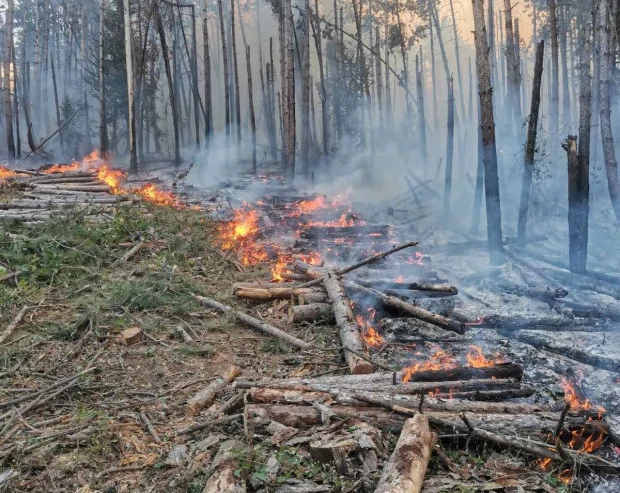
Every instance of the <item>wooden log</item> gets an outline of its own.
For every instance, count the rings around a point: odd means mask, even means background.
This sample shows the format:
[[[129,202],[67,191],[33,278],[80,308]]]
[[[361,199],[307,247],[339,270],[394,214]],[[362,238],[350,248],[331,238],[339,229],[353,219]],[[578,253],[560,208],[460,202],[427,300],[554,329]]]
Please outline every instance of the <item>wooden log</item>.
[[[608,330],[604,326],[596,327],[591,320],[568,320],[560,317],[554,318],[550,317],[538,318],[524,318],[521,316],[508,316],[492,315],[483,317],[477,321],[467,323],[468,326],[474,326],[480,328],[496,329],[506,333],[524,329],[535,329],[555,331],[569,331],[582,330],[586,327],[593,331],[601,331]]]
[[[499,363],[493,366],[477,368],[470,366],[461,366],[450,369],[426,370],[410,373],[405,369],[403,372],[403,381],[418,382],[427,382],[432,381],[434,382],[494,378],[521,380],[523,373],[523,369],[520,365],[511,362],[509,363]]]
[[[521,398],[526,398],[535,394],[536,390],[533,388],[520,388],[518,389],[490,390],[483,390],[459,392],[443,393],[434,394],[436,398],[445,399],[458,399],[478,401],[501,401],[506,399]]]
[[[458,289],[454,286],[443,284],[428,284],[406,281],[398,281],[386,279],[353,279],[354,282],[363,286],[380,290],[385,290],[389,289],[398,290],[404,290],[425,291],[444,294],[445,295],[458,295]]]
[[[366,406],[365,402],[355,398],[355,395],[365,395],[383,403],[395,404],[410,409],[419,409],[420,401],[419,396],[403,395],[395,395],[379,391],[366,393],[352,390],[339,392],[307,392],[294,390],[253,387],[249,390],[247,396],[250,402],[255,403],[288,404],[311,405],[315,402],[327,402],[331,401],[340,404],[354,406]],[[555,410],[547,406],[509,402],[489,402],[469,401],[456,398],[441,398],[424,396],[422,411],[444,411],[461,412],[465,411],[483,414],[493,413],[500,414],[529,414],[543,411],[550,412]]]
[[[315,303],[327,303],[329,300],[327,294],[323,292],[319,291],[315,291],[311,293],[304,294],[298,295],[298,303],[299,305]]]
[[[93,185],[101,185],[101,181],[99,181],[95,175],[89,175],[85,176],[61,176],[57,177],[41,178],[29,180],[25,183],[31,184],[42,185],[73,184],[80,184],[80,186]]]
[[[15,329],[23,319],[26,313],[30,308],[28,305],[24,305],[17,314],[12,321],[0,335],[0,344],[3,344],[11,335]]]
[[[262,288],[253,288],[235,287],[233,293],[233,294],[239,298],[256,300],[286,299],[295,296],[312,293],[316,290],[313,288],[301,288],[282,286],[274,284],[274,287]]]
[[[223,313],[231,313],[239,320],[253,328],[268,335],[282,340],[293,346],[303,349],[309,349],[313,347],[312,344],[299,339],[275,327],[242,312],[234,310],[232,307],[222,304],[214,300],[202,296],[194,295],[194,298],[200,302],[205,306],[215,309]]]
[[[284,379],[280,382],[273,380],[268,383],[258,382],[235,382],[234,387],[240,388],[264,387],[290,390],[334,393],[350,391],[369,392],[384,392],[391,395],[404,394],[413,395],[422,393],[435,392],[467,391],[481,389],[486,390],[504,388],[518,388],[518,384],[510,379],[495,379],[497,378],[458,381],[428,382],[411,382],[391,384],[391,379],[386,382],[368,382],[351,380],[343,378],[343,383],[322,383],[307,381],[303,383],[293,382],[288,382],[289,379]]]
[[[289,307],[288,313],[289,323],[295,323],[306,321],[329,320],[334,318],[331,304],[327,303],[311,303],[313,304],[298,305]]]
[[[423,482],[437,435],[430,430],[428,419],[425,415],[419,414],[406,420],[395,448],[388,461],[384,465],[380,480],[374,493],[419,493],[422,489]]]
[[[348,238],[355,239],[359,237],[371,236],[375,237],[387,237],[390,230],[390,225],[380,225],[378,226],[346,226],[342,227],[318,226],[310,226],[303,229],[300,235],[301,238],[311,240],[325,238]]]
[[[43,191],[52,191],[75,192],[87,192],[96,193],[105,192],[109,193],[111,190],[108,185],[36,185],[34,189],[38,192]]]
[[[367,288],[347,282],[346,285],[350,285],[359,286],[360,289],[371,294],[381,300],[385,306],[405,313],[426,322],[454,332],[460,334],[465,333],[465,324],[441,315],[429,311],[402,300],[393,296],[387,295],[379,291],[373,289]]]
[[[186,416],[194,416],[199,413],[201,409],[212,403],[218,393],[223,389],[237,377],[241,374],[241,370],[238,366],[231,365],[222,375],[201,390],[188,400],[186,408]]]
[[[351,309],[351,305],[342,285],[334,273],[328,273],[323,277],[323,282],[329,298],[332,304],[332,308],[336,322],[338,326],[340,339],[345,350],[344,357],[352,374],[365,374],[374,372],[371,364],[350,351],[345,349],[350,349],[358,353],[363,353],[365,349],[361,334],[355,322],[354,316]]]
[[[387,257],[388,256],[407,248],[418,245],[418,241],[411,241],[396,246],[391,249],[367,258],[346,268],[337,270],[335,274],[343,275],[362,267],[376,262]],[[319,285],[322,281],[321,277],[300,286],[302,287],[309,287]]]
[[[221,444],[219,449],[211,465],[211,473],[205,485],[202,490],[202,493],[245,493],[247,490],[245,481],[242,476],[238,473],[239,467],[238,463],[240,454],[248,448],[242,442],[235,440],[227,440]]]

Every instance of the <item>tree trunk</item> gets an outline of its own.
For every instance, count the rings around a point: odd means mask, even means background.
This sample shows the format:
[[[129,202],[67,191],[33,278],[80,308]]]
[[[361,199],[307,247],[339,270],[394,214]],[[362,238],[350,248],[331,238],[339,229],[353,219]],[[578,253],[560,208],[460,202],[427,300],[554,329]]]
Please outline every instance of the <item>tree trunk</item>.
[[[463,87],[463,79],[462,75],[460,58],[459,49],[459,45],[457,28],[456,21],[453,4],[453,0],[449,0],[451,16],[453,31],[454,42],[455,56],[457,68],[457,72],[459,91],[459,96],[461,113],[464,117],[465,113],[465,109],[464,102],[465,95]]]
[[[562,117],[564,128],[570,132],[571,117],[569,85],[569,73],[567,51],[567,28],[568,30],[566,8],[565,6],[560,9],[559,21],[560,23],[560,28],[558,33],[559,39],[559,48],[562,67]]]
[[[615,39],[611,25],[610,13],[607,7],[607,0],[602,0],[602,5],[599,6],[600,26],[603,28],[599,30],[601,63],[600,76],[600,119],[602,143],[608,182],[608,187],[612,205],[617,221],[620,221],[620,182],[618,175],[617,157],[615,153],[611,119],[611,107],[610,84],[614,68],[615,46]]]
[[[192,78],[193,100],[194,121],[195,131],[195,140],[197,149],[200,149],[200,100],[198,85],[198,74],[197,41],[195,8],[192,4],[191,8],[192,36],[191,66]],[[206,79],[206,71],[205,73],[205,81]]]
[[[551,42],[552,63],[551,78],[550,111],[550,137],[557,140],[559,131],[559,66],[558,53],[559,49],[558,44],[558,32],[557,13],[556,0],[547,0],[549,15],[549,23]],[[552,147],[555,151],[555,146]]]
[[[230,8],[231,18],[231,37],[232,43],[231,47],[232,51],[233,69],[233,79],[235,94],[235,117],[237,138],[237,142],[241,143],[241,127],[240,104],[239,78],[237,58],[236,43],[235,18],[235,0],[231,0]]]
[[[11,47],[13,44],[13,28],[14,6],[14,0],[7,0],[7,6],[5,27],[4,50],[5,54],[4,61],[4,97],[5,119],[8,156],[9,162],[12,162],[16,156],[15,145],[13,131],[13,116],[11,94],[12,81],[11,78]]]
[[[419,493],[422,489],[427,467],[437,438],[436,434],[430,430],[428,419],[424,414],[420,414],[406,420],[395,448],[388,461],[384,464],[380,480],[374,493]]]
[[[477,140],[477,170],[474,197],[474,203],[472,215],[472,220],[470,228],[470,234],[478,234],[481,214],[482,197],[484,185],[484,150],[482,140],[482,123],[480,107],[480,102],[478,99],[477,104],[478,111]]]
[[[426,170],[428,167],[427,144],[426,131],[425,107],[424,102],[424,93],[421,70],[419,69],[422,62],[420,58],[419,62],[416,55],[416,81],[417,95],[418,117],[419,138],[421,150],[422,164]],[[378,70],[380,69],[380,65],[378,64]]]
[[[591,111],[593,120],[591,123],[591,136],[590,141],[591,161],[594,169],[596,167],[599,147],[600,143],[598,137],[599,129],[600,107],[600,71],[602,58],[600,55],[600,32],[598,25],[600,17],[598,11],[600,7],[600,2],[596,0],[593,4],[591,15],[592,17],[592,56],[592,102]]]
[[[294,181],[295,169],[296,134],[295,95],[295,68],[294,23],[291,2],[291,0],[285,0],[283,3],[284,10],[283,14],[284,20],[284,36],[285,48],[284,52],[285,60],[285,73],[284,86],[286,89],[282,103],[283,107],[284,123],[284,133],[285,139],[283,147],[286,149],[286,159],[284,169],[285,176],[291,181]]]
[[[255,175],[257,171],[256,133],[256,126],[254,105],[253,96],[252,74],[251,63],[250,47],[249,44],[246,48],[247,73],[248,77],[248,95],[250,119],[250,123],[252,136],[252,170]]]
[[[486,201],[488,243],[491,263],[496,265],[504,262],[499,183],[497,165],[497,154],[495,138],[495,128],[493,106],[493,89],[491,85],[488,52],[489,54],[484,16],[483,0],[472,0],[475,26],[476,59],[481,110],[481,119],[482,141],[484,152],[484,166],[485,172],[484,177]]]
[[[205,126],[205,142],[209,141],[213,128],[213,119],[211,85],[211,69],[208,24],[208,15],[207,2],[205,1],[203,13],[202,25],[203,41],[203,54],[204,76],[205,108],[204,122]]]
[[[524,167],[518,220],[517,235],[519,242],[524,243],[526,239],[527,217],[529,208],[531,187],[535,155],[538,120],[540,104],[540,97],[544,55],[544,40],[541,40],[537,46],[531,106],[525,150]]]
[[[433,28],[433,22],[432,15],[429,14],[429,35],[430,41],[431,63],[431,83],[433,88],[437,88],[437,82],[435,58],[435,50]],[[437,91],[433,90],[432,92],[433,98],[433,122],[435,130],[437,129],[438,123]],[[387,20],[386,23],[386,58],[389,62],[387,47],[388,43],[387,28]],[[387,86],[388,91],[387,94],[387,101],[389,102],[390,98],[389,91],[389,86]],[[430,12],[432,0],[429,0],[429,12]],[[386,70],[386,83],[387,81],[387,76],[390,70]],[[387,8],[386,10],[386,16],[387,14]]]
[[[315,29],[313,31],[319,67],[320,87],[320,91],[322,119],[322,141],[323,155],[327,156],[329,152],[329,142],[330,138],[329,131],[329,111],[323,61],[321,28],[318,7],[318,0],[315,0],[315,15],[313,25]]]
[[[100,0],[99,19],[99,87],[99,152],[101,159],[107,159],[108,151],[108,136],[107,132],[105,79],[105,49],[104,10],[105,0]],[[51,63],[54,87],[54,91],[56,108],[56,113],[58,126],[60,126],[60,112],[58,106],[58,98],[53,57]],[[64,147],[63,137],[61,132],[61,145]]]
[[[221,41],[223,58],[222,62],[223,70],[225,104],[225,130],[227,138],[230,134],[230,125],[231,121],[230,108],[230,91],[228,67],[228,62],[226,40],[226,36],[223,12],[222,0],[217,0],[218,8]]]
[[[158,5],[154,5],[154,10],[159,36],[162,48],[165,70],[168,82],[170,101],[173,121],[175,152],[175,165],[179,167],[181,160],[180,153],[179,130],[179,123],[176,96],[175,95],[174,86],[170,64],[170,56],[167,45],[163,23]]]
[[[134,173],[138,172],[136,146],[136,131],[135,112],[134,89],[133,57],[131,28],[129,4],[129,0],[124,0],[123,4],[125,36],[125,54],[126,68],[127,86],[128,108],[129,140],[130,164],[130,173]]]
[[[452,183],[452,168],[454,139],[454,92],[453,79],[451,76],[448,82],[448,102],[447,106],[448,110],[447,123],[447,150],[446,157],[445,180],[444,205],[443,211],[444,219],[448,224],[450,220],[450,210]]]
[[[587,20],[580,35],[582,47],[580,65],[579,130],[577,166],[569,166],[568,172],[569,200],[569,267],[572,273],[586,274],[588,238],[589,192],[589,176],[591,113],[591,75],[590,71],[591,57],[591,36]]]
[[[493,87],[496,87],[496,84],[498,84],[497,73],[497,64],[495,52],[495,27],[494,16],[495,18],[494,9],[494,0],[489,0],[488,7],[488,22],[489,60],[491,75],[491,82]]]
[[[507,80],[509,99],[512,113],[514,129],[520,128],[521,117],[519,82],[519,67],[517,59],[512,17],[512,8],[510,0],[504,0],[505,12],[506,54]]]
[[[304,12],[300,14],[302,15],[302,45],[301,50],[302,54],[301,65],[301,82],[302,86],[301,105],[301,144],[300,148],[302,169],[305,176],[308,177],[310,170],[309,155],[310,133],[310,30],[310,0],[304,0]]]
[[[17,158],[21,157],[21,137],[20,132],[19,109],[19,105],[18,90],[19,86],[18,77],[18,73],[15,56],[15,48],[14,44],[11,48],[14,80],[14,86],[15,88],[13,97],[14,111],[15,124],[16,136],[15,134],[16,142],[16,156]]]

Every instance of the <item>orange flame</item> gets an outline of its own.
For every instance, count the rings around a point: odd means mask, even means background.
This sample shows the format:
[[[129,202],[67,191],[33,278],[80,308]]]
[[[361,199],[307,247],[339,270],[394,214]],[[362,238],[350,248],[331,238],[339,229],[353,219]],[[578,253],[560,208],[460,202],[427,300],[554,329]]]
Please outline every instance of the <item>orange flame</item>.
[[[371,347],[377,347],[383,345],[385,342],[384,338],[376,331],[372,324],[376,315],[376,310],[372,307],[367,310],[369,315],[367,319],[360,315],[356,316],[356,322],[362,333],[363,338],[366,344]]]
[[[5,180],[12,177],[17,176],[18,173],[15,172],[5,167],[1,166],[0,167],[0,181]]]
[[[79,171],[82,167],[82,163],[81,163],[75,161],[70,164],[55,164],[51,167],[42,172],[46,174],[61,173],[65,173],[73,171]]]
[[[404,280],[402,275],[401,275],[399,276],[395,279],[396,284],[397,283],[404,283]]]
[[[113,194],[122,194],[127,192],[121,188],[121,183],[126,177],[125,173],[119,170],[114,170],[109,168],[108,165],[104,164],[97,169],[97,178],[101,181],[110,186],[111,190]]]
[[[220,236],[222,241],[221,248],[224,250],[231,250],[235,248],[239,248],[241,263],[244,265],[252,265],[264,262],[270,258],[264,246],[256,243],[254,241],[259,232],[258,222],[259,218],[257,211],[253,210],[238,209],[234,211],[234,219],[224,226],[220,232]]]
[[[413,375],[417,372],[421,371],[447,369],[458,367],[458,362],[449,354],[442,350],[438,350],[433,353],[428,361],[415,363],[412,365],[405,368],[402,373],[402,381],[406,382],[410,381]]]
[[[561,384],[564,390],[564,398],[566,402],[570,404],[570,408],[574,410],[589,410],[593,408],[590,400],[584,397],[582,398],[576,386],[580,386],[580,378],[578,377],[577,381],[573,383],[569,379],[565,378],[562,379]],[[597,409],[600,414],[605,413],[605,408],[598,406]]]
[[[322,209],[326,206],[325,196],[318,196],[311,200],[303,201],[296,203],[296,211],[291,215],[297,215],[309,213]]]
[[[467,361],[469,366],[477,368],[490,367],[503,362],[503,360],[500,355],[496,355],[496,359],[494,360],[487,359],[482,352],[481,348],[473,345],[469,345],[470,351],[466,356]]]
[[[276,282],[282,282],[285,280],[282,275],[286,269],[286,266],[291,259],[293,258],[289,255],[280,255],[277,262],[272,270],[272,280]]]
[[[154,184],[149,183],[134,191],[138,195],[144,198],[148,201],[158,205],[165,205],[178,208],[183,206],[176,196],[170,192],[162,191],[157,189]]]
[[[419,265],[423,265],[422,258],[423,260],[424,254],[418,251],[417,251],[413,254],[416,256],[411,256],[407,259],[406,263],[412,265],[414,264]]]

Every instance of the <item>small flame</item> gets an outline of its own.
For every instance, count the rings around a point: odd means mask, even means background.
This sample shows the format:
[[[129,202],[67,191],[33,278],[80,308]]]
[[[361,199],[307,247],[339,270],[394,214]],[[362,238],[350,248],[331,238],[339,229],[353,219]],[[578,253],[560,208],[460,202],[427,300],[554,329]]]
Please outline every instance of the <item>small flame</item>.
[[[83,168],[81,163],[75,161],[70,164],[55,164],[51,167],[42,172],[46,174],[61,173],[65,173],[74,171],[78,171]]]
[[[423,265],[422,258],[423,260],[424,254],[418,251],[416,251],[413,256],[408,257],[406,261],[407,264],[414,265],[412,264],[419,265]]]
[[[397,283],[404,283],[404,280],[402,275],[401,275],[399,276],[395,279],[396,284]]]
[[[154,184],[149,183],[138,189],[133,191],[148,201],[158,205],[165,205],[179,208],[183,206],[176,196],[173,193],[164,191],[158,190]]]
[[[12,177],[17,176],[18,173],[15,172],[3,166],[0,166],[0,181],[2,181]]]
[[[104,164],[97,169],[97,178],[101,181],[110,186],[112,193],[116,195],[126,193],[126,191],[121,188],[121,184],[126,176],[124,172],[117,170],[110,169],[108,165]]]
[[[581,382],[581,377],[577,376],[575,383],[566,378],[562,378],[561,384],[564,390],[564,398],[566,402],[570,404],[570,408],[574,410],[587,410],[594,409],[589,399],[581,396],[581,392],[578,388]],[[597,409],[600,414],[605,413],[605,408],[598,406]]]
[[[356,322],[362,333],[363,338],[366,344],[370,347],[377,347],[383,345],[385,342],[384,338],[377,332],[373,325],[373,322],[376,315],[376,310],[371,307],[367,309],[368,315],[368,319],[360,315],[356,316]]]
[[[466,356],[467,361],[469,366],[477,368],[491,367],[503,362],[503,360],[500,355],[497,354],[495,360],[491,360],[486,358],[482,352],[481,348],[473,345],[469,345],[470,351]]]

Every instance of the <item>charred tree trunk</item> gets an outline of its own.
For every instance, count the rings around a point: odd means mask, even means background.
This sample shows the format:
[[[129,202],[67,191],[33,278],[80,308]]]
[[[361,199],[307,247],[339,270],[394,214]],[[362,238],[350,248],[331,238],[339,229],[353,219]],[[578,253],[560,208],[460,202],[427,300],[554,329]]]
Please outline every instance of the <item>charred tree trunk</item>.
[[[552,62],[551,77],[550,112],[550,133],[552,139],[557,139],[559,131],[559,59],[558,34],[557,11],[556,0],[547,0],[549,15],[549,23],[551,42],[551,64]]]
[[[531,187],[534,164],[539,111],[540,105],[540,97],[544,55],[544,40],[541,40],[537,46],[531,106],[525,150],[524,167],[519,210],[517,233],[518,240],[524,244],[526,239],[527,217],[529,208]]]
[[[464,101],[465,95],[463,87],[463,80],[461,68],[461,64],[459,50],[458,32],[457,31],[456,20],[454,11],[453,0],[449,0],[449,4],[450,8],[453,31],[454,42],[455,56],[456,61],[460,104],[461,113],[464,117],[465,111]]]
[[[600,16],[598,10],[600,7],[600,2],[593,2],[593,7],[591,12],[593,29],[592,32],[592,60],[592,104],[591,109],[593,121],[592,122],[590,145],[592,167],[596,167],[599,147],[600,143],[598,138],[599,130],[600,106],[600,70],[601,66],[600,45],[600,31],[598,27]]]
[[[599,8],[600,24],[603,28],[599,31],[600,39],[600,54],[601,58],[600,81],[600,119],[602,143],[610,197],[617,221],[620,221],[620,182],[618,176],[617,158],[615,153],[611,119],[611,105],[610,84],[614,68],[615,48],[615,38],[612,28],[609,9],[607,7],[607,0],[603,0]]]
[[[437,83],[435,59],[435,50],[433,28],[433,22],[432,15],[429,15],[429,35],[430,41],[431,63],[431,82],[433,88],[437,87]],[[438,110],[436,92],[435,90],[432,91],[433,99],[433,120],[434,128],[437,129],[438,121]],[[389,61],[387,57],[387,47],[388,43],[387,28],[386,26],[386,59]],[[389,85],[388,87],[387,101],[389,101]],[[386,70],[386,83],[387,81],[387,76],[390,70]],[[429,0],[429,13],[431,6],[430,2],[433,0]]]
[[[11,89],[12,85],[11,76],[11,47],[13,44],[13,28],[14,6],[14,0],[8,0],[7,5],[5,28],[4,45],[4,100],[5,118],[8,158],[9,162],[13,161],[16,155],[15,144],[13,132],[13,114],[11,96]]]
[[[330,137],[329,133],[330,129],[329,124],[329,111],[325,76],[324,71],[321,29],[318,6],[318,0],[315,0],[315,14],[313,26],[314,28],[313,32],[319,67],[320,87],[320,91],[322,120],[322,146],[324,156],[327,156],[329,151],[329,143]]]
[[[417,95],[418,117],[419,136],[423,166],[427,169],[428,167],[427,149],[426,126],[423,85],[420,67],[421,61],[418,61],[418,57],[416,55],[416,81]],[[377,70],[379,71],[381,65],[377,64]],[[452,123],[452,130],[453,128],[453,122]]]
[[[565,6],[561,8],[559,17],[560,27],[558,34],[559,38],[559,48],[562,67],[562,117],[564,126],[566,129],[570,129],[571,117],[571,108],[569,86],[569,74],[567,50],[567,28],[568,30],[566,8]]]
[[[203,12],[202,26],[203,40],[203,54],[204,76],[205,109],[204,121],[205,127],[205,143],[209,141],[213,128],[213,120],[211,86],[211,67],[208,24],[208,11],[206,1]]]
[[[237,142],[241,143],[241,127],[240,104],[239,78],[237,58],[235,23],[235,0],[231,0],[230,12],[231,14],[231,39],[232,43],[231,47],[232,51],[234,87],[235,93],[234,92],[235,100],[235,117],[237,138]]]
[[[480,107],[480,102],[478,99],[477,106],[478,110],[477,141],[477,168],[476,181],[474,195],[474,204],[470,229],[470,234],[477,234],[479,230],[480,219],[481,213],[482,197],[484,185],[484,150],[482,140],[482,121]]]
[[[30,149],[34,152],[37,146],[33,135],[32,126],[30,115],[30,97],[29,99],[30,91],[29,76],[30,70],[29,63],[25,61],[22,77],[22,86],[24,109],[23,107],[27,128],[27,138]],[[61,128],[60,112],[58,106],[56,87],[54,88],[55,94],[56,111],[57,121],[57,128]],[[53,58],[52,60],[52,73],[55,85],[55,71],[53,65]],[[62,132],[60,134],[61,144],[64,149],[63,142]]]
[[[452,168],[454,141],[454,92],[453,79],[451,76],[448,82],[448,106],[447,127],[447,150],[446,157],[445,180],[444,205],[443,215],[446,222],[449,222],[450,218],[450,210],[452,183]]]
[[[159,8],[156,4],[154,7],[154,13],[162,49],[165,69],[168,84],[172,115],[173,121],[175,152],[175,165],[179,166],[181,161],[179,135],[179,122],[178,117],[177,104],[172,77],[172,73],[170,63],[170,55],[166,41],[165,32]]]
[[[246,48],[247,73],[248,77],[248,94],[250,123],[252,136],[252,170],[255,175],[257,171],[256,133],[256,126],[254,105],[253,98],[252,72],[251,65],[250,45],[248,45]]]
[[[136,173],[138,169],[137,163],[136,140],[135,106],[134,93],[133,53],[129,4],[129,0],[124,0],[123,6],[124,16],[125,40],[125,53],[126,69],[127,85],[128,107],[129,141],[130,163],[130,173]]]
[[[108,136],[107,131],[105,78],[105,55],[104,4],[105,0],[100,0],[99,19],[99,75],[98,98],[99,96],[99,154],[102,159],[107,159],[108,151]],[[57,123],[60,127],[60,114],[58,102],[58,97],[56,79],[54,67],[54,61],[52,57],[51,62],[56,110]],[[63,133],[60,133],[61,145],[64,149]]]
[[[379,27],[375,25],[375,44],[374,48],[375,52],[374,60],[375,64],[375,71],[376,89],[377,99],[378,115],[379,119],[378,124],[380,129],[383,129],[384,110],[383,107],[383,84],[380,54],[380,34]],[[424,145],[424,150],[427,148]]]
[[[220,29],[220,33],[222,48],[222,53],[223,57],[222,61],[223,69],[225,105],[225,128],[226,136],[230,136],[230,125],[231,121],[230,108],[230,91],[228,67],[228,61],[226,41],[226,36],[223,11],[222,0],[217,0],[218,4],[218,9]]]
[[[489,52],[484,16],[483,0],[472,0],[474,13],[475,31],[476,57],[481,113],[481,121],[482,141],[484,153],[485,186],[487,221],[487,232],[491,264],[502,264],[504,260],[498,171],[497,166],[497,154],[495,138],[495,129],[493,107],[493,90],[490,79]]]
[[[310,78],[310,0],[304,0],[304,11],[302,14],[302,46],[301,50],[302,54],[301,63],[301,83],[302,87],[301,102],[301,144],[300,148],[302,169],[305,176],[308,177],[310,172],[309,154],[310,138],[310,93],[311,89]]]

